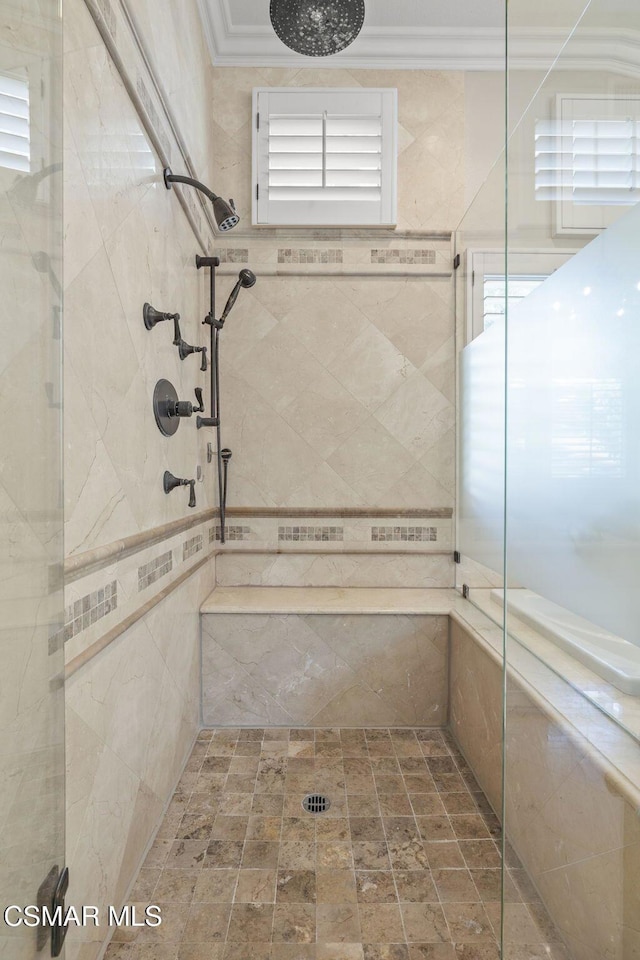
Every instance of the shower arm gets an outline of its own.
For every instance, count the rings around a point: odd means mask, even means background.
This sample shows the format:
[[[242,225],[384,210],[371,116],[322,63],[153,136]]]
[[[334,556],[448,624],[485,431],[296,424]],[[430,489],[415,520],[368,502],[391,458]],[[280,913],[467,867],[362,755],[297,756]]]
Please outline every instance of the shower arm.
[[[197,417],[197,427],[213,425],[216,429],[218,486],[220,527],[220,543],[225,543],[224,519],[225,515],[223,480],[223,470],[219,400],[220,395],[219,386],[219,333],[223,324],[215,319],[215,270],[221,262],[218,257],[202,257],[196,254],[196,268],[208,267],[210,272],[210,311],[202,322],[210,326],[210,392],[211,416],[207,418]]]

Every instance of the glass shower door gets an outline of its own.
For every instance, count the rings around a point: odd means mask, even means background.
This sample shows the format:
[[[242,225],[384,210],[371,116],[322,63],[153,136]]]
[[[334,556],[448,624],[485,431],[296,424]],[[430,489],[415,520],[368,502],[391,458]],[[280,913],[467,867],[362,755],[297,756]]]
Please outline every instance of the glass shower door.
[[[61,12],[59,0],[3,0],[0,39],[0,288],[2,295],[0,370],[1,425],[0,488],[0,956],[5,960],[20,960],[49,955],[49,930],[24,926],[16,909],[4,914],[7,906],[23,907],[50,900],[55,878],[64,865],[64,843],[63,558],[61,298],[62,264],[62,163]]]

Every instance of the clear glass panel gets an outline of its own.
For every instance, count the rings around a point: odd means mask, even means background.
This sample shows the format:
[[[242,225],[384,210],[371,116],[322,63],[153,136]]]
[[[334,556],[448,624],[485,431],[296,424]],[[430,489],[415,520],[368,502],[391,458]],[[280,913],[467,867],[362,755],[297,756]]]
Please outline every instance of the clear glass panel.
[[[507,298],[506,531],[507,604],[501,590],[490,593],[486,606],[496,618],[506,615],[504,780],[506,852],[503,959],[520,959],[526,938],[542,952],[530,954],[583,960],[631,960],[640,956],[640,826],[636,814],[640,792],[640,657],[638,623],[640,460],[635,434],[640,408],[635,358],[638,346],[635,319],[640,303],[640,212],[635,175],[637,148],[628,133],[640,114],[640,80],[629,47],[640,34],[639,5],[594,0],[578,13],[575,26],[529,103],[531,84],[515,56],[531,3],[516,0],[509,4],[509,95],[527,107],[514,125],[508,144],[507,277],[535,273],[544,277],[522,300]],[[556,257],[553,270],[535,268],[535,264]]]
[[[64,724],[62,622],[62,423],[61,307],[62,173],[61,20],[58,0],[3,0],[0,39],[0,287],[3,299],[0,368],[3,416],[0,479],[1,560],[0,565],[0,636],[2,671],[0,682],[0,902],[4,905],[37,904],[38,889],[53,867],[64,863]],[[7,960],[24,960],[39,953],[36,929],[0,925],[0,955]]]

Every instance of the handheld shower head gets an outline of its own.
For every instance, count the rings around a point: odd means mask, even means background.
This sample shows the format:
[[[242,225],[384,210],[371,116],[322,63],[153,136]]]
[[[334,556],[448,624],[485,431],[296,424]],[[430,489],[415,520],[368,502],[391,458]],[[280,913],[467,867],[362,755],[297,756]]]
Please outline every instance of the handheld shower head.
[[[220,326],[222,326],[236,301],[239,292],[242,287],[249,288],[253,286],[256,282],[255,274],[247,268],[243,268],[239,273],[239,278],[234,287],[227,301],[219,321]]]

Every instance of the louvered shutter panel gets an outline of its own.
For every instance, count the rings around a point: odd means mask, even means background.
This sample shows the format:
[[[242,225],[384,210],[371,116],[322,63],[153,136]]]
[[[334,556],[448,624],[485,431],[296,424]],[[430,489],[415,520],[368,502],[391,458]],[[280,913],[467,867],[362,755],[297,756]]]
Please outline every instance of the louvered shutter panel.
[[[640,198],[640,122],[633,120],[573,120],[554,123],[538,122],[536,126],[536,157],[535,170],[537,195],[542,199],[554,199],[558,191],[567,191],[576,204],[628,205],[637,203]]]
[[[0,74],[0,166],[13,170],[29,173],[30,169],[29,95],[28,81]]]
[[[393,89],[343,89],[268,88],[254,90],[254,133],[253,170],[256,189],[253,205],[253,222],[257,224],[306,225],[394,225],[396,217],[397,95]]]

